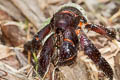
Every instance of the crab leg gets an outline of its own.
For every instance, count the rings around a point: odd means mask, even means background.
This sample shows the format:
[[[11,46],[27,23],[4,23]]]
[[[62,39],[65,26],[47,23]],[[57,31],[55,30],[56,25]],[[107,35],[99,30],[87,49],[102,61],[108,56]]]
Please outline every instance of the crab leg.
[[[45,35],[49,35],[48,34],[51,30],[51,25],[49,24],[46,26],[35,35],[32,41],[32,44],[33,48],[38,50],[41,45],[42,40],[47,36]]]
[[[110,30],[106,28],[101,25],[91,24],[86,24],[85,27],[86,28],[90,30],[94,31],[100,34],[108,37],[112,39],[115,39],[116,38],[116,34],[112,31],[110,31]]]
[[[54,34],[52,34],[46,41],[44,45],[43,46],[42,50],[40,54],[40,57],[38,59],[38,71],[37,72],[43,77],[51,60],[52,55],[53,57],[54,49],[55,42],[54,38]]]
[[[98,65],[101,70],[108,76],[110,80],[113,80],[113,71],[111,67],[107,61],[102,57],[100,52],[99,51],[94,45],[87,37],[83,32],[80,32],[80,42],[81,46],[84,51],[86,55],[88,55],[89,58],[97,65]]]
[[[32,52],[30,53],[36,52],[38,50],[40,50],[38,49],[42,46],[41,43],[42,41],[46,36],[47,35],[50,33],[51,29],[51,25],[49,24],[47,25],[41,30],[33,37],[33,40],[27,42],[24,46],[24,52],[27,52],[28,50]]]

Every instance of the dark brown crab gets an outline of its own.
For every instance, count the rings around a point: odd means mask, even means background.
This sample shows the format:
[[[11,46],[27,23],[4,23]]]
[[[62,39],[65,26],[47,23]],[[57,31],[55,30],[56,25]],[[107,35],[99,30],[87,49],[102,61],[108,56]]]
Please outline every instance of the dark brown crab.
[[[97,65],[98,65],[101,70],[108,76],[110,80],[113,80],[113,71],[108,62],[103,58],[98,50],[94,45],[87,37],[83,31],[82,27],[84,24],[84,28],[94,31],[100,34],[108,37],[111,39],[115,39],[115,33],[104,27],[100,25],[92,24],[87,23],[87,19],[85,14],[82,8],[81,8],[78,4],[76,9],[76,4],[71,4],[71,7],[70,5],[66,5],[62,7],[59,11],[54,14],[49,24],[48,24],[34,36],[33,40],[28,43],[32,44],[29,46],[29,50],[33,51],[37,51],[42,45],[41,43],[44,38],[51,32],[54,32],[45,42],[43,46],[41,51],[40,56],[38,59],[38,71],[41,76],[43,76],[45,73],[49,64],[52,59],[53,55],[54,57],[54,53],[55,47],[58,51],[59,49],[58,56],[58,63],[55,65],[71,64],[72,61],[76,59],[77,53],[78,49],[79,50],[78,46],[82,46],[81,47],[84,51],[87,56]],[[27,48],[28,50],[28,47]]]

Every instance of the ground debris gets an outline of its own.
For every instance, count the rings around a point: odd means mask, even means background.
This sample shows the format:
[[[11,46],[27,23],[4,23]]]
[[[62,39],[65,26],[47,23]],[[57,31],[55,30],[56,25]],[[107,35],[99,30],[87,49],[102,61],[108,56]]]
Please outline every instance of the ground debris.
[[[36,76],[34,72],[33,66],[27,65],[27,64],[31,62],[27,62],[27,58],[24,56],[22,52],[24,48],[20,45],[24,45],[28,40],[31,40],[33,35],[39,30],[43,28],[44,27],[39,27],[41,26],[43,21],[45,21],[48,17],[52,17],[58,8],[60,6],[66,3],[73,2],[77,4],[80,4],[85,10],[87,14],[89,21],[89,23],[92,23],[104,25],[108,28],[115,31],[116,33],[116,41],[111,41],[107,39],[104,35],[100,35],[94,32],[90,31],[86,33],[89,38],[95,45],[99,50],[104,58],[108,61],[112,68],[114,72],[114,79],[112,80],[120,80],[120,59],[119,61],[120,53],[120,41],[120,29],[120,1],[118,0],[64,0],[66,1],[58,0],[1,0],[0,3],[0,80],[29,80],[43,80],[38,76]],[[85,55],[83,51],[78,51],[78,56],[76,61],[74,65],[69,66],[55,67],[51,64],[47,74],[45,77],[45,80],[97,80],[108,80],[105,76],[93,62]],[[6,21],[11,24],[5,24]],[[22,22],[22,23],[24,25],[18,24]],[[15,24],[11,23],[11,21],[15,23]]]

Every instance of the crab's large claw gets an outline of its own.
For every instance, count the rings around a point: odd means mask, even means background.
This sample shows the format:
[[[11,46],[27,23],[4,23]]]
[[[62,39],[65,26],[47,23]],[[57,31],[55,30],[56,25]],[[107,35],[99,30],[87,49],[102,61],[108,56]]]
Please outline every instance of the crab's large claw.
[[[78,38],[73,28],[67,28],[65,32],[63,34],[64,36],[63,37],[64,39],[62,40],[64,40],[60,47],[59,61],[59,63],[60,65],[66,63],[64,64],[68,63],[66,64],[72,64],[72,63],[75,59],[77,55],[77,50],[78,42]]]

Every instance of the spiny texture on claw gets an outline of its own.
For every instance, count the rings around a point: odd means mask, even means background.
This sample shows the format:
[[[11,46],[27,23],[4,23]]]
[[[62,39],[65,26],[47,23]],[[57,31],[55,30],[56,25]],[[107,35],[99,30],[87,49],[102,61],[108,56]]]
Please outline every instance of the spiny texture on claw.
[[[101,70],[108,76],[110,80],[113,80],[113,71],[111,67],[107,61],[103,58],[98,50],[93,44],[87,37],[87,35],[86,37],[84,33],[82,33],[80,39],[81,47],[84,49],[86,56],[87,54],[89,58],[97,65],[98,65]]]

